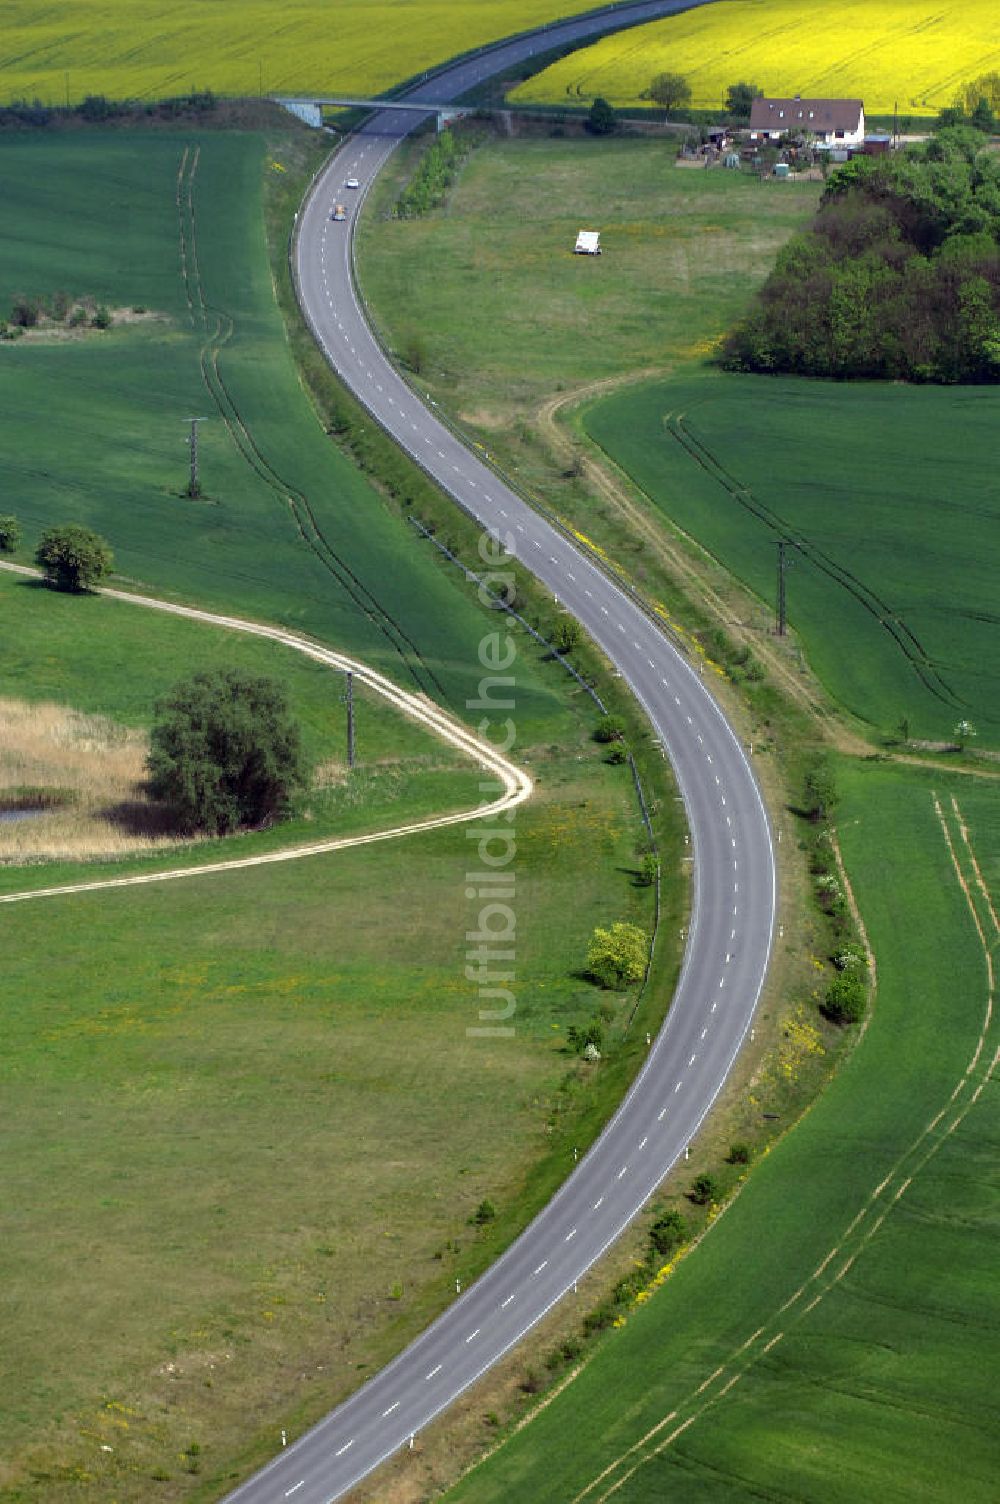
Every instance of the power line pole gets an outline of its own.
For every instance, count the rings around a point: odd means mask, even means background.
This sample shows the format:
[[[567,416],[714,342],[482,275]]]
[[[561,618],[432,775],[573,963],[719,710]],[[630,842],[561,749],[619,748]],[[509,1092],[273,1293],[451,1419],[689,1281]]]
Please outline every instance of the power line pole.
[[[190,476],[187,494],[191,499],[197,499],[201,494],[198,464],[198,424],[208,420],[202,417],[193,417],[186,420],[190,425],[190,432],[188,440],[190,452]]]
[[[345,696],[347,711],[347,765],[349,770],[353,770],[355,763],[355,729],[353,691],[353,675],[352,671],[347,671]]]
[[[786,554],[787,544],[786,540],[778,540],[777,545],[777,634],[780,638],[786,635],[786,581],[785,576],[789,563]]]

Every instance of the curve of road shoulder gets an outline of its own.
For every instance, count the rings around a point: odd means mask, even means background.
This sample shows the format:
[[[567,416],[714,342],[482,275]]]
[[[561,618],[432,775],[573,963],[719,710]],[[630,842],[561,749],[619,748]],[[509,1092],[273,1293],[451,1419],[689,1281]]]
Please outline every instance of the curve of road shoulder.
[[[277,851],[219,861],[195,862],[183,867],[0,894],[0,905],[199,877],[311,857],[509,813],[533,793],[530,776],[424,696],[405,691],[387,677],[352,658],[285,629],[113,589],[103,589],[99,593],[121,601],[193,620],[208,625],[260,637],[293,649],[338,672],[351,672],[357,680],[387,700],[404,714],[465,755],[498,782],[501,792],[495,800],[479,803],[474,809],[455,811],[377,831],[289,846]],[[38,579],[41,571],[0,561],[1,569]]]
[[[578,619],[636,694],[669,758],[686,808],[691,836],[693,903],[684,964],[666,1023],[623,1103],[587,1155],[521,1237],[410,1346],[355,1394],[228,1496],[229,1504],[331,1504],[402,1447],[515,1345],[574,1284],[628,1225],[690,1142],[729,1074],[752,1019],[769,963],[777,902],[774,853],[765,808],[748,758],[703,679],[635,600],[478,459],[424,404],[389,362],[368,325],[353,276],[353,217],[345,224],[332,220],[333,205],[350,197],[354,217],[377,173],[419,117],[390,109],[379,112],[332,157],[317,178],[299,215],[293,262],[301,308],[332,368],[380,424],[471,517],[521,559]],[[406,95],[432,109],[460,98],[484,78],[567,40],[580,40],[689,7],[683,0],[646,0],[516,38],[444,69]],[[345,193],[348,177],[360,186]]]

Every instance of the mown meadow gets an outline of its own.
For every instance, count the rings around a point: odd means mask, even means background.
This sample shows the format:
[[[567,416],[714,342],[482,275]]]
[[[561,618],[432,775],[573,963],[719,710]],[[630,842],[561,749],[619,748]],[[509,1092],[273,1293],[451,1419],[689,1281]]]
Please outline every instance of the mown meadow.
[[[974,855],[996,907],[1000,862],[1000,819],[994,786],[898,768],[844,763],[838,824],[846,858],[879,963],[877,1003],[864,1039],[806,1118],[755,1167],[737,1199],[692,1254],[681,1258],[658,1291],[605,1339],[574,1382],[446,1496],[464,1504],[617,1500],[632,1504],[675,1497],[697,1501],[792,1497],[815,1504],[865,1499],[987,1502],[995,1496],[997,1397],[984,1377],[992,1370],[1000,1306],[995,1278],[997,1101],[989,1079],[1000,1038],[995,1011],[990,1019],[985,945],[994,950],[999,933],[971,861]],[[981,937],[953,865],[949,842],[973,899]]]
[[[745,306],[746,287],[762,281],[780,244],[806,223],[821,190],[817,183],[769,184],[731,173],[678,170],[672,145],[661,140],[527,138],[489,141],[467,156],[444,209],[413,219],[391,218],[392,207],[414,169],[415,148],[402,150],[388,169],[359,231],[361,281],[387,339],[405,362],[419,359],[419,377],[488,443],[552,394],[703,356]],[[602,258],[572,255],[577,233],[584,226],[601,229]]]
[[[688,78],[694,109],[721,110],[729,86],[740,80],[756,83],[769,96],[862,97],[868,115],[891,115],[897,106],[902,117],[933,115],[952,102],[963,85],[995,68],[1000,38],[1000,15],[990,0],[943,0],[845,0],[834,9],[811,8],[807,15],[794,0],[727,0],[607,38],[558,62],[520,86],[511,97],[518,103],[587,103],[601,95],[617,106],[637,106],[657,73],[674,70]]]
[[[259,0],[240,5],[238,27],[228,0],[206,0],[194,6],[189,0],[64,0],[41,11],[28,0],[15,0],[5,11],[4,55],[0,63],[0,102],[36,98],[53,105],[79,101],[91,93],[116,98],[156,99],[181,94],[193,86],[229,95],[379,92],[471,48],[593,7],[590,0],[494,0],[486,6],[463,0],[420,0],[402,5],[389,0],[298,0],[277,10]]]
[[[615,1003],[605,1070],[588,1072],[565,1044],[568,1026],[591,1021],[599,999],[580,971],[593,925],[621,917],[651,927],[651,892],[636,885],[641,829],[629,767],[610,767],[592,736],[596,709],[541,646],[517,632],[516,753],[528,762],[539,792],[517,818],[518,995],[513,1037],[478,1039],[479,999],[463,968],[479,908],[465,890],[475,847],[462,828],[276,867],[4,907],[3,1293],[6,1360],[0,1406],[8,1417],[0,1491],[26,1501],[218,1497],[223,1483],[273,1452],[279,1434],[316,1418],[425,1323],[543,1201],[619,1097],[641,1053],[640,1036],[622,1042],[623,1007]],[[0,344],[0,440],[8,457],[8,504],[24,524],[23,561],[46,524],[71,518],[96,527],[113,543],[119,580],[206,606],[289,624],[354,653],[459,711],[479,687],[478,645],[499,619],[336,449],[306,401],[274,301],[264,233],[262,180],[302,167],[292,137],[88,134],[2,143],[11,232],[0,247],[0,299],[67,292],[105,302],[115,315],[110,330],[49,328]],[[156,695],[188,671],[219,660],[277,674],[300,713],[310,757],[337,762],[344,746],[340,680],[282,650],[96,597],[69,598],[2,575],[3,693],[145,727]],[[220,857],[476,801],[480,776],[361,696],[357,715],[362,768],[286,826],[210,846]],[[117,864],[56,862],[2,871],[5,892],[179,863],[177,852]],[[185,497],[189,417],[201,415],[201,500]],[[664,947],[664,989],[643,1006],[663,1012],[674,948]],[[478,1232],[467,1220],[487,1196],[497,1219]]]

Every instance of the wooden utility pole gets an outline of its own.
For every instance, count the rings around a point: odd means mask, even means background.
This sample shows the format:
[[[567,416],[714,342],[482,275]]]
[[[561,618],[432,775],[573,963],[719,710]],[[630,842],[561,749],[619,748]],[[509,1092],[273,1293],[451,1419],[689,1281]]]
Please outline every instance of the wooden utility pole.
[[[355,762],[355,730],[353,692],[353,674],[350,670],[346,672],[346,687],[345,696],[347,711],[347,761],[348,769],[353,770]]]

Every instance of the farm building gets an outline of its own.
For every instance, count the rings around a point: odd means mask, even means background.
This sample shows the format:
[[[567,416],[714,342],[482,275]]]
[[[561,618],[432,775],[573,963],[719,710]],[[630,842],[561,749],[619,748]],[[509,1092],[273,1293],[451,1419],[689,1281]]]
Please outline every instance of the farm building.
[[[825,145],[847,147],[860,145],[864,140],[865,122],[863,101],[855,99],[808,99],[797,96],[791,99],[772,99],[761,96],[753,100],[749,127],[751,140],[776,140],[790,132],[808,132]]]

